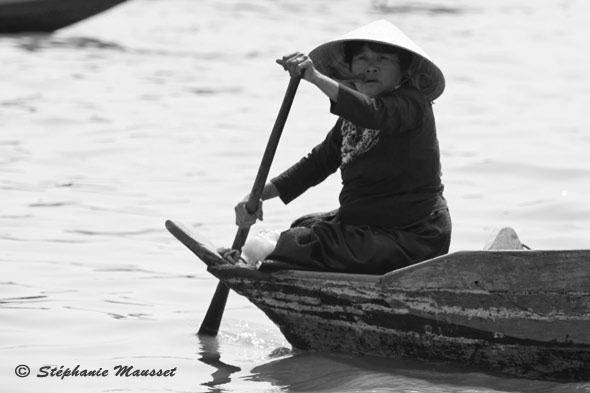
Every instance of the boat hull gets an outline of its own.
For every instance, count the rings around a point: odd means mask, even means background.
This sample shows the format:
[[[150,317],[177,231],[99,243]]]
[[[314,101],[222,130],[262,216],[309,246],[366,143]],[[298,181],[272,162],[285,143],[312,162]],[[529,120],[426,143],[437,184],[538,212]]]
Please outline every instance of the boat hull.
[[[331,351],[377,356],[435,361],[446,361],[527,378],[550,380],[577,381],[590,380],[590,317],[589,294],[572,285],[573,291],[556,291],[549,287],[511,291],[489,289],[461,288],[421,285],[411,288],[411,279],[407,277],[405,287],[392,282],[392,276],[370,276],[315,272],[301,272],[291,271],[266,273],[230,265],[209,266],[209,271],[236,292],[246,297],[273,321],[293,347],[304,350]],[[459,253],[443,258],[439,263],[452,265],[452,258],[468,261],[486,254],[472,255]],[[477,286],[484,287],[495,279],[490,276],[478,276]],[[512,257],[508,254],[503,257],[508,260]],[[527,255],[534,257],[534,252]]]
[[[58,29],[65,27],[102,12],[127,0],[0,0],[0,33],[45,32],[52,32]]]

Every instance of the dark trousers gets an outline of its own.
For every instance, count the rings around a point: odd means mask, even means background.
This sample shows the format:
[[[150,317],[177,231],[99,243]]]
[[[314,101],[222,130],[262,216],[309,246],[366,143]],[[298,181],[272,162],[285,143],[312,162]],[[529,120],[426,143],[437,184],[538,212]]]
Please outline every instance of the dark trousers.
[[[349,225],[340,222],[337,211],[305,216],[295,221],[289,229],[281,234],[274,250],[261,265],[260,269],[287,268],[369,274],[381,274],[448,253],[451,237],[452,224],[448,208],[437,210],[425,218],[406,226],[397,228],[379,228],[368,226]]]

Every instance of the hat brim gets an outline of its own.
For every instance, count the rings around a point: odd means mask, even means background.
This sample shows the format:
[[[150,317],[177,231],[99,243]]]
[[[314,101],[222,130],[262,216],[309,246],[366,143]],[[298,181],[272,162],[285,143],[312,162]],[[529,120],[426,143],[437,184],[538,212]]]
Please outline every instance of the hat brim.
[[[344,46],[346,42],[355,41],[363,41],[383,44],[407,51],[412,54],[412,60],[408,68],[410,77],[414,78],[414,82],[428,99],[432,101],[441,95],[445,87],[445,79],[442,72],[423,50],[391,23],[385,20],[381,20],[360,28],[321,45],[312,50],[309,55],[318,71],[326,75],[339,80],[346,79],[350,74],[349,64],[345,60]]]

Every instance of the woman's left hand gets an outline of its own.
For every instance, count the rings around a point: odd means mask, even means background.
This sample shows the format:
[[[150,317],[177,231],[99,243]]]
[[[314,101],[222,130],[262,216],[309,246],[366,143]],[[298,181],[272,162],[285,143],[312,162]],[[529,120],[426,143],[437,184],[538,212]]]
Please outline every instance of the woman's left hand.
[[[317,71],[314,66],[312,60],[308,56],[300,52],[296,52],[291,54],[283,56],[282,59],[277,59],[276,62],[289,72],[291,77],[301,77],[306,80],[311,82],[316,76]]]
[[[257,220],[263,220],[263,215],[262,200],[260,200],[256,212],[250,213],[246,207],[249,199],[249,194],[243,200],[236,205],[234,209],[235,213],[236,221],[236,225],[241,228],[245,227],[249,227],[255,224]]]

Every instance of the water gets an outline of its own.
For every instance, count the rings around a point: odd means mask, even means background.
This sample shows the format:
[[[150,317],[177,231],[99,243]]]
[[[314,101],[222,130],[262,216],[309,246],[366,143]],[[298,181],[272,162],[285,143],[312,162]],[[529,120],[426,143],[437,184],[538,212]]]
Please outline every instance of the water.
[[[589,248],[590,228],[590,134],[586,129],[590,99],[590,53],[587,49],[589,3],[583,0],[422,1],[257,1],[133,0],[106,13],[50,35],[0,36],[2,83],[0,105],[0,382],[5,392],[145,392],[310,392],[590,392],[590,384],[559,384],[515,379],[442,365],[312,353],[292,353],[282,335],[262,313],[236,294],[230,297],[218,340],[201,340],[195,336],[216,284],[203,265],[164,230],[163,221],[172,217],[194,227],[217,245],[229,245],[234,235],[233,206],[248,192],[289,79],[273,59],[295,50],[307,51],[325,40],[377,19],[388,18],[413,38],[439,63],[447,78],[447,89],[435,107],[440,137],[446,193],[455,223],[452,250],[481,249],[492,229],[508,225],[515,228],[524,243],[535,249]],[[312,85],[301,84],[270,175],[278,174],[320,141],[333,122],[327,102]],[[281,229],[300,214],[335,208],[339,186],[337,175],[286,207],[274,200],[265,205],[265,221],[256,229]],[[35,377],[43,365],[111,370],[107,377]],[[114,377],[114,366],[131,365],[137,368],[176,369],[174,377],[148,378]],[[28,378],[16,378],[15,366],[26,363],[33,371]]]

